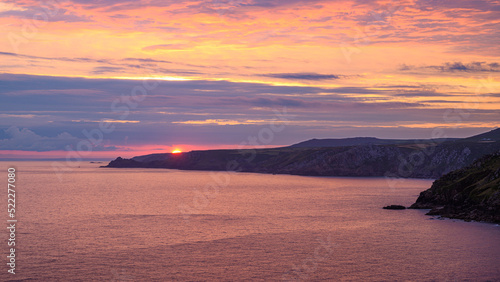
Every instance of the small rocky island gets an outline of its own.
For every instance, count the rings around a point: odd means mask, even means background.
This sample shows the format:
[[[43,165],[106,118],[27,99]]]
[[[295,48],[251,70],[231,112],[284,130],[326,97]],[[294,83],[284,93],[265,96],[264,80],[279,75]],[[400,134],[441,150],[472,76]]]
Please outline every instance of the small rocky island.
[[[396,210],[402,210],[406,209],[406,207],[401,205],[391,205],[383,207],[383,209]]]
[[[432,209],[426,215],[439,215],[445,217],[452,218],[496,223],[500,223],[500,152],[480,158],[471,165],[461,169],[453,171],[443,176],[434,182],[431,188],[421,193],[416,202],[409,208],[418,209]]]

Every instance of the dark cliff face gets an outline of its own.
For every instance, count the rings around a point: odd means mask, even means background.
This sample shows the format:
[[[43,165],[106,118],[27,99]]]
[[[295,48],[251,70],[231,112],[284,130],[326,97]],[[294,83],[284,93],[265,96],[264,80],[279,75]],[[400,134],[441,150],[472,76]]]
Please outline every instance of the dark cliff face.
[[[249,150],[220,150],[196,151],[174,155],[170,154],[159,154],[137,157],[129,160],[120,158],[111,162],[107,167],[140,167],[194,170],[226,170],[250,172],[319,176],[376,176],[400,178],[438,178],[449,172],[469,165],[475,160],[483,155],[492,153],[500,150],[500,142],[494,142],[485,144],[477,142],[453,142],[438,144],[386,145],[351,146],[347,147],[321,148],[284,148]]]
[[[294,154],[284,154],[271,159],[256,166],[257,172],[267,172],[272,168],[275,173],[328,176],[382,176],[402,178],[437,178],[448,172],[465,166],[472,163],[478,157],[500,149],[500,142],[489,148],[478,144],[458,144],[452,143],[448,144],[419,146],[421,144],[401,146],[397,145],[376,145],[310,149]]]
[[[451,172],[445,175],[434,182],[431,188],[421,193],[418,199],[410,208],[425,209],[433,209],[427,214],[432,215],[439,215],[452,218],[500,223],[500,152],[498,153],[481,158],[468,167]]]
[[[118,157],[118,158],[110,162],[106,167],[116,167],[125,168],[127,167],[132,168],[137,167],[141,167],[141,163],[131,159],[124,159],[120,157]]]
[[[500,128],[486,133],[468,138],[451,140],[447,139],[425,140],[390,140],[391,144],[358,144],[360,140],[371,141],[375,138],[361,138],[334,140],[336,142],[353,142],[359,145],[329,147],[318,147],[302,148],[292,147],[252,150],[218,150],[196,151],[179,154],[157,154],[135,157],[130,160],[119,158],[111,162],[107,167],[131,167],[162,168],[192,170],[221,170],[268,173],[319,176],[367,176],[397,178],[425,178],[436,179],[447,173],[469,165],[482,156],[500,151]],[[384,140],[374,139],[380,141],[390,141]]]

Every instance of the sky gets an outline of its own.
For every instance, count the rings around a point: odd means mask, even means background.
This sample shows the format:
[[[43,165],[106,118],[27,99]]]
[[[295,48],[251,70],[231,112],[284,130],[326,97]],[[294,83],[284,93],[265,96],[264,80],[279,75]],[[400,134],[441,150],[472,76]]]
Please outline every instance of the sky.
[[[130,157],[143,154],[207,149],[285,146],[313,138],[373,137],[407,139],[429,139],[439,137],[467,137],[497,128],[500,117],[500,1],[437,1],[219,0],[195,1],[124,0],[44,0],[0,1],[0,158],[63,158],[75,153],[88,158]]]

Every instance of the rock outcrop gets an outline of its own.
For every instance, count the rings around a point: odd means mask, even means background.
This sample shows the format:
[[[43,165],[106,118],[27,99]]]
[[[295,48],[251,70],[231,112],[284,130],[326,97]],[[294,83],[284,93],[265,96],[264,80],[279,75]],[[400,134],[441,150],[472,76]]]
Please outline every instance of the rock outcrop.
[[[391,205],[383,207],[383,209],[396,210],[402,210],[406,209],[406,207],[401,205]]]
[[[486,156],[481,158],[468,167],[453,171],[443,176],[434,182],[431,188],[421,193],[416,202],[409,208],[420,209],[432,209],[427,215],[439,215],[444,217],[489,222],[500,223],[500,152],[495,154]]]

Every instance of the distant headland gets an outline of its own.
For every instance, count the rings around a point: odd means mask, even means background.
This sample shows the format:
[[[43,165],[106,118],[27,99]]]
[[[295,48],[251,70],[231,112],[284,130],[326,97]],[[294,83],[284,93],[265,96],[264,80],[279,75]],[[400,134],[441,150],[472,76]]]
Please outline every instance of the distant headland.
[[[500,150],[500,129],[496,129],[489,132],[467,138],[457,139],[438,139],[416,140],[366,138],[328,139],[313,139],[287,147],[263,149],[242,149],[193,151],[177,154],[165,153],[140,156],[129,159],[117,158],[104,167],[151,168],[158,168],[190,170],[234,171],[263,173],[320,176],[379,177],[436,179],[449,172],[468,166],[484,155],[496,153]]]

